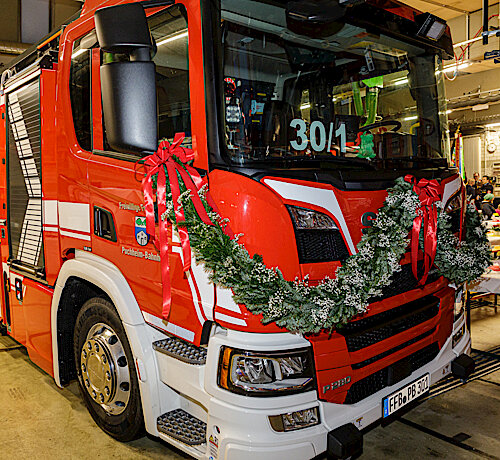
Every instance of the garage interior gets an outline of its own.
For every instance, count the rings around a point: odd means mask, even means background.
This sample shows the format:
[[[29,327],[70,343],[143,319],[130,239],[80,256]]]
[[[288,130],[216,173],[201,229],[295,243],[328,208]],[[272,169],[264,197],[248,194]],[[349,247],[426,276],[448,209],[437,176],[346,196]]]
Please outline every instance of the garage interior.
[[[386,426],[378,426],[365,433],[363,459],[395,458],[400,459],[440,458],[447,459],[500,459],[500,306],[494,294],[473,297],[468,303],[471,328],[473,356],[476,362],[476,371],[466,383],[449,377],[433,387],[423,402]],[[3,459],[88,458],[190,458],[171,446],[149,437],[126,443],[119,443],[101,431],[92,420],[81,399],[75,382],[61,390],[55,386],[52,378],[30,361],[25,349],[7,336],[0,336],[0,452]],[[491,177],[494,187],[494,194],[500,196],[500,3],[493,0],[489,6],[489,29],[492,33],[486,45],[482,41],[483,12],[481,0],[405,0],[408,5],[446,20],[451,29],[456,59],[445,62],[449,128],[451,139],[459,131],[463,137],[465,175],[470,178],[475,172]],[[10,61],[80,10],[82,2],[71,0],[0,0],[0,73]]]
[[[424,402],[385,427],[378,426],[365,433],[363,459],[393,458],[402,460],[431,458],[450,459],[500,459],[500,440],[498,436],[500,415],[500,348],[498,331],[500,327],[500,313],[489,305],[472,309],[471,315],[473,356],[476,362],[476,371],[466,384],[449,377],[433,387]],[[92,458],[153,459],[177,459],[190,458],[180,451],[156,439],[147,437],[127,443],[120,443],[109,437],[96,426],[82,402],[76,381],[61,390],[54,385],[52,378],[30,361],[24,348],[8,337],[0,337],[0,401],[2,408],[0,438],[0,448],[4,459],[14,460],[30,458],[51,459],[56,456],[63,459],[87,458],[92,448]]]

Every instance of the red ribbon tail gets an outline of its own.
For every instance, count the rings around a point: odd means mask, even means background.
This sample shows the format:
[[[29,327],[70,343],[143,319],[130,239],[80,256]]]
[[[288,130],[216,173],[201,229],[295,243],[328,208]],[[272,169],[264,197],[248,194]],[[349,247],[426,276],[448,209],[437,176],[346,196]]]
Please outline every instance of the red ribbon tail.
[[[162,291],[163,295],[162,310],[162,315],[165,320],[168,320],[171,306],[171,290],[168,255],[169,255],[169,248],[168,221],[161,218],[166,210],[166,178],[163,166],[159,171],[158,175],[157,184],[159,221],[160,245],[160,258],[162,277]]]
[[[157,152],[147,157],[144,163],[146,174],[142,181],[145,204],[146,224],[146,231],[151,237],[155,246],[160,252],[163,300],[162,305],[162,315],[164,319],[168,320],[171,308],[172,298],[169,262],[170,246],[169,242],[172,238],[173,226],[168,222],[166,214],[166,196],[167,186],[166,181],[168,176],[174,209],[175,218],[181,242],[183,259],[184,259],[183,268],[186,273],[191,267],[191,250],[188,231],[185,226],[185,216],[183,208],[179,204],[180,191],[179,176],[188,190],[192,193],[192,203],[202,221],[209,226],[213,224],[198,193],[204,182],[197,170],[186,163],[195,157],[193,150],[180,147],[184,138],[184,133],[177,133],[171,145],[166,139],[160,143]],[[156,233],[153,187],[153,177],[157,173],[157,185],[156,189],[159,220],[159,238]],[[215,212],[219,213],[216,204],[208,192],[207,201],[209,205]],[[224,231],[229,237],[233,238],[234,234],[228,225]],[[179,164],[179,160],[183,165]]]
[[[412,184],[414,193],[418,195],[421,204],[419,210],[420,215],[416,216],[413,223],[411,247],[412,269],[415,277],[418,281],[417,271],[417,266],[419,247],[419,234],[423,222],[423,241],[424,267],[422,278],[417,282],[421,285],[425,284],[429,273],[435,259],[437,248],[437,210],[436,201],[439,200],[442,193],[441,186],[437,180],[430,180],[423,178],[418,181],[413,175],[406,175],[404,180]]]
[[[182,168],[174,162],[167,162],[167,168],[174,206],[176,221],[178,225],[179,236],[180,238],[184,261],[183,264],[183,269],[185,273],[191,268],[191,252],[188,232],[187,232],[186,228],[179,224],[184,223],[185,219],[184,211],[179,205],[178,200],[180,196],[180,188],[178,180],[177,171],[182,170]]]
[[[425,259],[424,270],[424,274],[420,284],[424,284],[426,281],[431,268],[434,262],[437,248],[437,209],[435,205],[432,205],[431,210],[426,214],[426,218],[427,222],[425,222],[426,233],[424,243],[425,244],[424,249]]]
[[[213,225],[209,218],[207,213],[198,194],[198,190],[192,180],[190,176],[180,165],[177,169],[181,176],[187,189],[188,189],[192,192],[192,196],[191,200],[199,216],[206,225]]]
[[[163,296],[162,305],[162,317],[166,320],[168,320],[171,308],[171,287],[168,254],[169,256],[169,247],[168,243],[169,235],[169,228],[171,231],[171,226],[166,221],[160,223],[160,240],[161,244],[160,248],[160,252],[162,279],[162,292]]]
[[[424,269],[422,277],[419,281],[419,285],[424,285],[427,278],[430,267],[429,263],[430,261],[430,252],[429,244],[431,243],[429,239],[430,235],[429,216],[427,207],[424,211],[423,223],[424,233],[424,246],[423,250],[424,256],[424,262],[423,260]]]
[[[417,216],[414,220],[413,224],[411,242],[411,249],[412,269],[414,276],[418,281],[418,262],[419,242],[419,238],[420,230],[422,223],[422,216]]]

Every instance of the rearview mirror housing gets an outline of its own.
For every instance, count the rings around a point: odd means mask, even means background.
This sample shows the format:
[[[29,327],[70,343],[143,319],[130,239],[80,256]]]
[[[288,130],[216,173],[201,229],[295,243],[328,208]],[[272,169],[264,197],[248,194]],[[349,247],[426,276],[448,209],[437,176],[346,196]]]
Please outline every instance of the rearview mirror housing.
[[[340,4],[339,0],[294,0],[288,2],[286,6],[286,15],[287,27],[294,32],[303,35],[314,37],[325,37],[333,35],[341,29],[343,25],[340,21],[345,15],[346,10],[346,6]]]
[[[94,16],[96,31],[100,47],[104,51],[114,53],[127,53],[140,48],[146,48],[153,50],[154,46],[148,25],[144,9],[140,4],[136,3],[108,7],[97,10]]]

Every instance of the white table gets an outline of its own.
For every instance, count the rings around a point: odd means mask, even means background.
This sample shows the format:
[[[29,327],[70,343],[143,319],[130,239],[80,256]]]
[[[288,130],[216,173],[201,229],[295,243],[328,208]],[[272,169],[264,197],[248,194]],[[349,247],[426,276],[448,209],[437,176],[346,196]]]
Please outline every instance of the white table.
[[[500,235],[490,235],[492,236],[487,236],[489,242],[491,246],[495,246],[500,245]]]
[[[497,313],[498,305],[498,294],[500,294],[500,271],[494,271],[489,269],[479,278],[471,282],[467,283],[466,313],[467,326],[470,332],[471,320],[471,299],[472,295],[471,292],[479,293],[479,297],[489,294],[494,294],[494,303],[490,303],[482,306],[494,307],[496,313]],[[479,305],[474,308],[480,307]]]
[[[500,227],[500,220],[498,221],[492,220],[488,220],[483,222],[488,230],[494,227],[495,225]]]
[[[487,270],[480,278],[472,282],[468,283],[467,290],[470,291],[484,293],[500,294],[500,271]]]

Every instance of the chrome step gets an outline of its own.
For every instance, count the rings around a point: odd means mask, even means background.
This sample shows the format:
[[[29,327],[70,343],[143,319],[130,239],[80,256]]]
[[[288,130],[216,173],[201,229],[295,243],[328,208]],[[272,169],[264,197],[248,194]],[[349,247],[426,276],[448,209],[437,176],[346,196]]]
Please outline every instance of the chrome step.
[[[163,340],[157,341],[153,343],[153,348],[158,351],[190,364],[202,365],[206,363],[207,352],[206,348],[198,347],[175,337],[171,337]]]
[[[206,442],[206,433],[207,425],[205,423],[181,409],[176,409],[160,416],[157,420],[157,426],[159,431],[188,445],[198,445]]]

